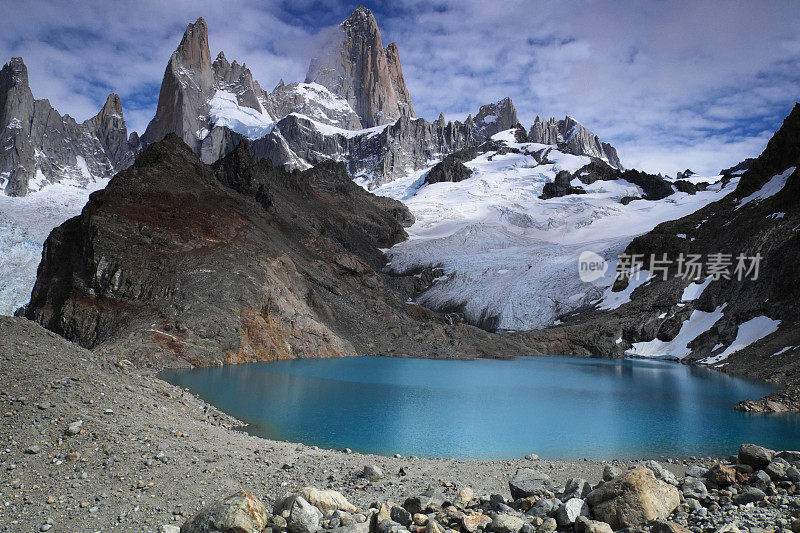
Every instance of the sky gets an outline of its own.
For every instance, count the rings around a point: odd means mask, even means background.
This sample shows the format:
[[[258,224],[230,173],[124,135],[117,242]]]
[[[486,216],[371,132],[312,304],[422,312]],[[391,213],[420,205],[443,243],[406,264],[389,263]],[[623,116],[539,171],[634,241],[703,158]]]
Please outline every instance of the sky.
[[[672,174],[687,168],[708,175],[759,154],[800,96],[800,11],[794,1],[557,1],[397,0],[363,3],[374,12],[382,31],[384,45],[397,41],[404,75],[418,115],[433,121],[441,111],[450,119],[463,119],[482,105],[510,95],[523,125],[529,127],[535,116],[573,117],[616,148],[625,167]],[[154,113],[163,71],[187,24],[202,15],[208,23],[212,56],[223,50],[228,59],[246,63],[263,87],[270,90],[280,79],[303,82],[309,61],[327,34],[360,4],[356,2],[302,0],[286,1],[175,1],[151,0],[96,2],[57,0],[4,0],[0,6],[0,60],[23,56],[35,97],[49,99],[56,109],[81,121],[97,113],[110,91],[120,94],[129,129],[142,133]]]

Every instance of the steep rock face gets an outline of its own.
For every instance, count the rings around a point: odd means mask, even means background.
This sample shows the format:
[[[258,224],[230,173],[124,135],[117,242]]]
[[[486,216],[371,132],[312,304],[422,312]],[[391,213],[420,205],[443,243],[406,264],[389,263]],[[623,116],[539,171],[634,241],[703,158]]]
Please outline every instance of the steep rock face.
[[[0,185],[9,196],[22,196],[47,184],[70,178],[82,184],[93,178],[105,178],[130,164],[139,145],[135,138],[129,140],[119,97],[112,93],[98,115],[80,124],[68,115],[62,116],[45,100],[36,100],[29,86],[27,68],[21,58],[13,58],[0,71],[0,147]]]
[[[232,104],[244,109],[251,109],[271,121],[274,111],[266,94],[244,64],[230,63],[221,52],[212,64],[209,47],[207,26],[202,16],[194,23],[188,25],[179,46],[172,55],[166,68],[159,95],[156,114],[141,138],[142,145],[147,146],[162,139],[170,133],[176,134],[207,162],[212,162],[233,149],[236,145],[221,142],[228,138],[237,139],[236,135],[219,131],[212,135],[216,125],[212,112],[212,100],[220,90],[235,100]]]
[[[43,258],[26,316],[78,343],[139,363],[172,364],[178,359],[200,365],[294,357],[316,357],[362,354],[438,355],[442,356],[513,355],[529,352],[511,337],[498,338],[470,326],[457,325],[430,311],[405,302],[415,278],[392,278],[380,272],[386,261],[381,251],[406,237],[402,225],[413,220],[400,202],[371,195],[352,182],[342,164],[327,162],[304,172],[289,172],[252,157],[245,142],[212,166],[204,165],[188,146],[174,135],[146,148],[131,168],[116,175],[105,190],[95,192],[81,214],[55,229],[45,244]]]
[[[614,168],[623,169],[615,148],[607,143],[601,142],[597,136],[571,117],[567,116],[564,120],[557,121],[553,118],[544,121],[537,115],[528,135],[530,142],[555,145],[564,151],[576,155],[585,155],[598,158],[606,162]]]
[[[361,128],[361,122],[359,117],[346,101],[334,95],[325,87],[316,83],[292,83],[287,85],[281,83],[269,96],[275,111],[275,116],[284,117],[292,113],[297,113],[305,116],[315,121],[348,130],[356,130]]]
[[[326,87],[334,94],[346,100],[360,117],[362,127],[368,128],[393,122],[401,117],[415,117],[412,101],[404,81],[397,48],[394,42],[384,49],[379,27],[371,11],[362,6],[356,9],[351,16],[342,23],[318,56],[311,60],[306,78],[306,83],[318,83]]]
[[[664,347],[655,355],[674,356],[677,349],[689,349],[685,360],[703,363],[720,370],[774,381],[789,387],[766,400],[741,404],[742,409],[765,410],[800,409],[800,366],[795,348],[800,344],[800,311],[796,303],[800,295],[800,239],[796,230],[800,222],[800,107],[798,103],[769,143],[766,150],[746,169],[733,193],[683,218],[663,223],[630,243],[624,253],[645,259],[641,267],[647,270],[649,258],[666,256],[671,262],[666,281],[660,275],[632,292],[631,301],[612,311],[588,311],[572,317],[563,317],[565,325],[528,335],[543,342],[563,342],[569,351],[621,356],[627,349],[637,353],[636,344],[656,340],[666,343],[673,341],[694,312],[713,313],[714,323],[677,344]],[[684,291],[691,282],[678,273],[678,256],[698,255],[704,268],[701,279],[708,277],[706,266],[713,254],[726,254],[729,273],[711,279],[695,299],[685,300]],[[746,258],[760,256],[757,274],[735,271],[740,255]],[[614,290],[624,290],[629,283],[618,279]],[[750,331],[747,325],[763,324]],[[748,268],[752,263],[748,258],[743,265]]]
[[[475,127],[480,137],[486,139],[499,132],[510,129],[518,123],[517,112],[510,98],[507,97],[495,103],[481,106],[478,113],[474,119]]]

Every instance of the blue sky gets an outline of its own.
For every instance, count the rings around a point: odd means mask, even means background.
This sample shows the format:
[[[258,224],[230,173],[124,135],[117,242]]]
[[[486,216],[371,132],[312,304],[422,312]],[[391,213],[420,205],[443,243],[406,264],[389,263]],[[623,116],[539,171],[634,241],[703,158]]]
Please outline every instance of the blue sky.
[[[441,110],[449,119],[461,119],[484,103],[511,96],[526,127],[536,116],[573,116],[617,148],[625,166],[671,173],[688,168],[708,174],[759,153],[800,95],[800,14],[794,2],[613,1],[506,1],[501,4],[475,0],[365,2],[376,13],[385,43],[397,41],[405,76],[418,115],[434,120]],[[247,63],[264,88],[271,88],[280,80],[302,82],[310,59],[330,27],[345,19],[359,3],[304,0],[290,2],[126,1],[99,3],[45,0],[5,1],[0,6],[0,51],[4,60],[21,55],[27,64],[34,96],[49,99],[59,111],[83,120],[96,113],[111,90],[120,93],[129,128],[142,132],[153,113],[164,68],[187,23],[202,15],[208,22],[212,56],[223,49],[228,59]]]

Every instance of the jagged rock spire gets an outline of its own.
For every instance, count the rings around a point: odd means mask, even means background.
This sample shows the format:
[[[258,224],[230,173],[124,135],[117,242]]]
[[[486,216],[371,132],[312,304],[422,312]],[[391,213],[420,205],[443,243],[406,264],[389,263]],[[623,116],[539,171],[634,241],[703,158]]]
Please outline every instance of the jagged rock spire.
[[[404,81],[397,45],[393,43],[384,49],[379,27],[372,11],[360,5],[340,26],[318,55],[311,61],[306,78],[306,83],[316,82],[326,87],[334,94],[346,100],[359,116],[364,127],[370,127],[393,122],[401,116],[416,117],[410,95]]]

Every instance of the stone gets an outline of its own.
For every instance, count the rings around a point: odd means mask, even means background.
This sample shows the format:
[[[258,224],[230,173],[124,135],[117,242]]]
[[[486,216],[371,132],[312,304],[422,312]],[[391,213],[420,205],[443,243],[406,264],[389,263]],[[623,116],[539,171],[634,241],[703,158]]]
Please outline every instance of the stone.
[[[391,520],[400,524],[407,528],[411,524],[413,520],[412,515],[408,510],[404,508],[399,506],[395,506],[390,509],[390,516]]]
[[[677,479],[674,474],[665,468],[662,464],[657,461],[653,460],[647,460],[642,466],[649,469],[654,472],[656,479],[666,482],[673,485],[678,485]]]
[[[158,533],[180,533],[181,529],[177,526],[169,524],[165,524],[160,526],[159,525]]]
[[[201,509],[198,513],[183,524],[180,529],[181,533],[261,533],[267,525],[268,519],[267,509],[261,501],[251,494],[239,492],[219,501],[215,502]]]
[[[523,457],[527,460],[538,460],[539,458],[540,457],[536,454],[528,454]]]
[[[786,469],[786,476],[788,480],[794,483],[800,483],[800,470],[799,470],[793,466],[791,466]]]
[[[445,533],[444,527],[435,520],[429,519],[425,527],[425,533]]]
[[[685,473],[686,477],[702,478],[705,477],[708,470],[707,468],[698,465],[695,465],[688,467]]]
[[[737,458],[740,463],[750,465],[756,470],[765,468],[773,459],[775,455],[775,452],[764,447],[753,444],[742,444],[740,447]]]
[[[691,511],[696,511],[702,508],[702,505],[699,500],[689,497],[687,498],[686,498],[684,504],[685,502],[686,507]]]
[[[383,478],[384,474],[381,468],[375,465],[364,465],[362,472],[363,477],[370,481],[377,481]]]
[[[779,458],[770,462],[764,469],[771,479],[776,482],[788,480],[787,474],[787,470],[790,466],[788,462]]]
[[[477,530],[482,529],[489,523],[493,522],[491,518],[482,514],[466,514],[462,517],[461,522],[463,529],[471,533],[475,533]]]
[[[474,493],[473,489],[469,487],[465,487],[459,491],[456,500],[456,504],[462,507],[466,507],[470,503],[474,497]]]
[[[550,517],[544,519],[541,525],[536,529],[536,533],[552,533],[556,531],[558,527],[557,522],[554,518]]]
[[[573,498],[583,498],[592,490],[590,484],[585,479],[579,478],[571,478],[566,481],[564,491],[557,496],[563,501],[566,501]]]
[[[760,501],[766,499],[766,494],[761,490],[757,488],[753,487],[748,487],[741,492],[733,497],[733,502],[738,505],[744,505],[748,503]]]
[[[526,513],[528,515],[541,518],[544,518],[548,516],[556,510],[560,504],[559,500],[552,498],[539,498]]]
[[[311,487],[304,487],[298,494],[304,498],[307,502],[321,510],[324,513],[336,510],[350,512],[354,512],[358,509],[346,499],[340,492],[333,490],[322,490]]]
[[[83,424],[83,420],[78,420],[69,424],[64,433],[69,436],[74,436],[79,434],[81,430]]]
[[[442,498],[436,494],[436,492],[430,489],[424,494],[408,497],[403,503],[403,507],[411,513],[411,514],[433,512],[438,510],[443,502]]]
[[[524,520],[515,516],[507,514],[497,514],[491,524],[491,529],[496,533],[518,533],[524,524]]]
[[[614,466],[609,464],[604,466],[602,477],[603,481],[609,481],[621,475],[622,471],[618,468]]]
[[[762,470],[758,470],[747,479],[747,484],[759,489],[765,492],[770,487],[771,479],[767,473]]]
[[[722,487],[728,486],[736,482],[736,471],[731,467],[717,463],[710,468],[706,474],[706,479],[713,484]]]
[[[775,458],[779,458],[783,459],[789,463],[796,466],[800,465],[800,451],[779,451],[775,456]]]
[[[576,518],[574,526],[574,533],[613,533],[612,528],[607,523],[599,521],[592,520],[585,516],[580,516]]]
[[[427,523],[429,519],[427,515],[419,513],[413,515],[412,519],[414,524],[418,526],[425,526]]]
[[[698,479],[694,478],[690,480],[685,480],[682,487],[682,491],[685,498],[693,498],[697,500],[705,500],[708,496],[707,488],[703,482]]]
[[[590,511],[589,507],[584,500],[577,498],[571,498],[558,508],[556,517],[557,523],[559,527],[565,527],[574,524],[577,517],[582,516],[588,517],[590,515]]]
[[[537,470],[529,468],[522,468],[517,470],[509,485],[512,498],[517,499],[546,494],[553,490],[553,483],[549,476]]]
[[[668,521],[664,520],[655,520],[649,523],[650,529],[650,533],[691,533],[691,531],[680,525],[673,522]]]
[[[29,455],[37,454],[41,452],[41,447],[38,445],[34,445],[27,447],[24,451],[25,454],[31,454]]]
[[[324,514],[316,507],[312,505],[302,497],[297,497],[292,503],[287,521],[288,530],[292,533],[314,533],[320,529],[320,521]]]
[[[652,520],[666,518],[680,505],[680,495],[678,489],[671,485],[656,479],[652,471],[645,468],[636,468],[626,472],[613,480],[605,483],[590,493],[586,500],[596,518],[607,523],[616,530],[626,527],[640,527]]]

